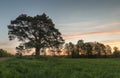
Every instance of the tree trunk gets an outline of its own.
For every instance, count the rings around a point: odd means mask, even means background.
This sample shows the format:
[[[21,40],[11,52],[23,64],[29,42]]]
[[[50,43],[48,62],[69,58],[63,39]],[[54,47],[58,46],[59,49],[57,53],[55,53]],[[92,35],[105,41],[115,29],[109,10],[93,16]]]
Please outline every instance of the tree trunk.
[[[98,55],[100,58],[101,54],[101,51],[98,51]]]
[[[41,48],[37,47],[35,49],[35,55],[38,56],[40,55],[40,49]]]

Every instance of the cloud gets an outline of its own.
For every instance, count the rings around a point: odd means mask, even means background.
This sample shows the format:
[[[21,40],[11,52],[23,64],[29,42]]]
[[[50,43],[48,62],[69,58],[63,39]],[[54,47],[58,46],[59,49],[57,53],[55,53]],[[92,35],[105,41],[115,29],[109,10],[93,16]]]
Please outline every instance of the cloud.
[[[99,25],[98,25],[93,28],[98,28],[96,29],[102,28],[100,29],[111,27],[116,27],[120,26],[120,22],[110,22],[110,23]]]
[[[77,26],[85,26],[92,25],[96,23],[96,21],[83,21],[79,22],[73,22],[67,23],[59,24],[59,26],[74,26],[72,27]]]
[[[83,28],[87,26],[94,28],[104,28],[109,27],[113,26],[111,27],[119,26],[120,25],[120,21],[111,21],[107,22],[99,20],[94,20],[96,21],[85,21],[75,22],[63,23],[61,25],[61,23],[57,25],[61,26],[66,27],[66,26],[73,27],[79,26],[80,28],[82,25],[82,29]]]
[[[98,20],[94,21],[88,21],[74,22],[59,24],[57,25],[60,27],[58,27],[62,32],[64,35],[67,34],[65,35],[69,34],[69,35],[74,33],[72,32],[77,33],[86,33],[93,32],[97,31],[95,32],[99,31],[97,32],[102,31],[112,30],[116,30],[120,29],[120,21],[109,21],[107,22],[103,21]]]
[[[109,35],[120,34],[120,29],[116,30],[108,30],[104,31],[90,32],[78,34],[67,35],[63,35],[64,39],[67,39],[65,40],[69,39],[82,38],[83,38],[91,36],[105,35]]]

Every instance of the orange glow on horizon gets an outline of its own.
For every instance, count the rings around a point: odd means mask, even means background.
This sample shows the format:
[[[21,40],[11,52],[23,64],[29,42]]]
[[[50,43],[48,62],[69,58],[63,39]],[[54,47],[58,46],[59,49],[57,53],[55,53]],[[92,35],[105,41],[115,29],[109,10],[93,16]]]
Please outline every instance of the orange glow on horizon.
[[[113,50],[113,46],[114,48],[115,46],[119,48],[120,50],[120,39],[115,39],[117,40],[110,40],[102,41],[100,42],[106,45],[110,45]],[[13,54],[17,53],[16,52],[15,48],[2,48]],[[28,53],[24,53],[27,54],[32,54],[32,52]],[[49,55],[49,53],[46,54]],[[34,51],[34,50],[33,49],[33,51]]]
[[[112,40],[102,41],[102,43],[104,43],[106,45],[110,45],[112,48],[116,46],[117,47],[120,49],[120,39],[115,39],[117,40]]]

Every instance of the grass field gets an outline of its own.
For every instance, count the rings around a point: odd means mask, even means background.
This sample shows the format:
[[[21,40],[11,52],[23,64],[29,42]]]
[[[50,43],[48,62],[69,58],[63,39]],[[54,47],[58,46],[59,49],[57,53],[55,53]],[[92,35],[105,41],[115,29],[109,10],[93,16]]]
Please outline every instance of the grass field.
[[[103,58],[99,59],[78,59],[64,58],[46,57],[40,57],[36,58],[32,57],[24,57],[22,58],[13,58],[5,61],[1,61],[0,64],[0,78],[120,78],[120,59],[107,59]]]

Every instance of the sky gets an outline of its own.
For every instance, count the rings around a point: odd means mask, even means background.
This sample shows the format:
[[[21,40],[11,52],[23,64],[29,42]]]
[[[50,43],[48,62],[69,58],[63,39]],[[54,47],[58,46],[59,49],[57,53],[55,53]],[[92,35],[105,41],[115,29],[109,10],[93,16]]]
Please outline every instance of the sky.
[[[71,42],[75,43],[79,40],[82,39],[86,42],[93,42],[95,41],[103,43],[107,45],[107,44],[113,47],[114,46],[116,46],[120,48],[120,0],[0,0],[0,48],[6,49],[7,51],[11,52],[15,52],[15,48],[18,44],[18,42],[17,40],[13,41],[9,41],[8,36],[8,30],[7,25],[9,25],[11,20],[13,20],[21,14],[26,14],[30,16],[34,16],[38,14],[42,14],[45,13],[52,19],[54,23],[56,28],[61,32],[64,39],[65,39],[66,43],[71,41]]]

